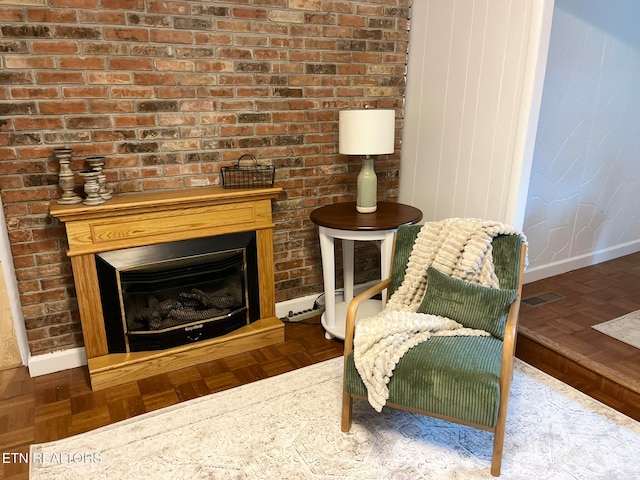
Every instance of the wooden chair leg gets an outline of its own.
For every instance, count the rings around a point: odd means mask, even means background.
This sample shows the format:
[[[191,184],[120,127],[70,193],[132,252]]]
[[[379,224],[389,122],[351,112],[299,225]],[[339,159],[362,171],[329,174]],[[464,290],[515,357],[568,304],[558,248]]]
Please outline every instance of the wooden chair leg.
[[[352,421],[352,409],[353,399],[351,395],[345,390],[343,391],[342,410],[342,419],[341,428],[342,432],[347,432],[351,429]]]
[[[492,456],[491,471],[491,475],[495,477],[500,477],[503,452],[506,418],[500,418],[499,416],[498,422],[495,428],[494,435],[493,452]]]

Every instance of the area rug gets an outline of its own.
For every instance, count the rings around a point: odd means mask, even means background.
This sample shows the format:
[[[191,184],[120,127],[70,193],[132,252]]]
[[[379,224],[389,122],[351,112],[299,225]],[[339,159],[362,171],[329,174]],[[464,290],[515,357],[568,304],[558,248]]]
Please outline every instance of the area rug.
[[[169,480],[204,479],[408,479],[489,479],[493,434],[418,415],[385,408],[379,415],[364,401],[354,401],[353,429],[347,434],[340,432],[342,359],[338,358],[223,392],[196,399],[70,438],[31,447],[31,478],[36,480],[88,479]],[[502,479],[585,479],[630,480],[640,478],[640,424],[522,362],[517,361],[509,410],[502,471]]]
[[[592,326],[595,329],[618,340],[640,349],[640,310],[637,310],[628,314],[609,321]]]

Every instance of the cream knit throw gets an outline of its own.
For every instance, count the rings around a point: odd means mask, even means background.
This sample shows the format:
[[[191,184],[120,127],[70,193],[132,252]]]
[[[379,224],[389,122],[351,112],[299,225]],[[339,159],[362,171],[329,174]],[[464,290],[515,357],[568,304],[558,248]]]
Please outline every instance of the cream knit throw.
[[[431,266],[448,275],[484,286],[500,287],[494,270],[491,241],[499,234],[518,234],[512,227],[499,223],[476,219],[451,218],[438,222],[425,223],[418,234],[408,261],[404,281],[389,300],[383,311],[373,317],[357,320],[354,338],[354,357],[355,365],[367,389],[369,402],[379,413],[389,397],[388,383],[399,360],[411,348],[433,336],[490,336],[488,332],[466,328],[451,319],[417,312],[427,288],[427,269]]]

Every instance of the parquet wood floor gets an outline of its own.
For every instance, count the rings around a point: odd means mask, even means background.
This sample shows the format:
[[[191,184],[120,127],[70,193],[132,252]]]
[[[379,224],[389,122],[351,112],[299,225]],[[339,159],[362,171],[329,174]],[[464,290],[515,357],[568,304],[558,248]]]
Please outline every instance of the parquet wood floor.
[[[310,325],[285,324],[286,342],[170,373],[94,392],[89,387],[88,376],[85,368],[78,368],[31,379],[25,367],[0,372],[0,453],[27,453],[30,444],[56,440],[200,396],[220,391],[340,356],[344,353],[342,341],[326,340],[317,318]],[[517,351],[518,357],[640,421],[640,350],[613,339],[592,329],[591,325],[615,318],[640,308],[640,252],[601,264],[525,285],[524,298],[552,290],[565,298],[536,308],[522,304]],[[28,479],[28,465],[24,463],[0,462],[0,478],[9,480]]]
[[[30,379],[26,366],[0,372],[0,455],[27,453],[31,444],[46,442],[67,437],[184,401],[276,375],[343,355],[343,342],[336,340],[326,340],[318,319],[311,319],[308,324],[285,324],[285,342],[161,375],[94,392],[90,389],[87,368],[77,368]],[[0,456],[0,479],[15,480],[28,479],[28,464],[12,461],[4,462]]]
[[[561,295],[563,299],[534,307],[523,304],[520,310],[519,331],[516,354],[519,358],[635,419],[640,421],[640,350],[597,331],[592,326],[640,309],[640,252],[589,267],[524,285],[523,298],[551,292]]]

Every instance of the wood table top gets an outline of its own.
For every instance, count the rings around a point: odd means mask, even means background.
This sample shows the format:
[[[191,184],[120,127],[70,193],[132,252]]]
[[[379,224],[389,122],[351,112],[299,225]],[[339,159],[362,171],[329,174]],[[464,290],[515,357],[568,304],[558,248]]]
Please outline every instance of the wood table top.
[[[418,223],[422,218],[422,211],[412,206],[394,202],[380,201],[377,205],[376,213],[359,213],[356,209],[356,202],[345,202],[337,203],[318,208],[311,213],[310,218],[317,225],[334,229],[356,231],[367,231],[392,230],[397,228],[401,225]]]

